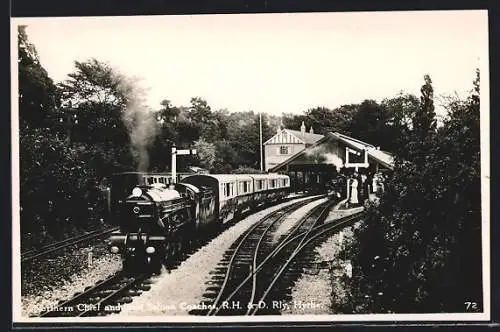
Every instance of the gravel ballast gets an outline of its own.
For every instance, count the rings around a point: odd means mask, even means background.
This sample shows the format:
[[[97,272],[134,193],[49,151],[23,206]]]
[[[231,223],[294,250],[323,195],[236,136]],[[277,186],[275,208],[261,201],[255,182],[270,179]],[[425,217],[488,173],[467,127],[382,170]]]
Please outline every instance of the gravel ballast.
[[[22,315],[27,317],[32,315],[36,315],[49,308],[53,307],[61,300],[65,300],[71,298],[75,293],[83,291],[86,287],[91,286],[97,282],[115,273],[121,269],[121,262],[120,257],[107,253],[107,245],[101,244],[97,246],[80,248],[69,254],[45,260],[39,263],[38,269],[36,275],[30,275],[30,280],[23,280],[24,283],[29,283],[29,290],[21,298]],[[89,252],[92,252],[92,257],[89,261]]]
[[[270,213],[282,207],[309,198],[302,198],[277,205],[256,213],[242,220],[216,237],[183,262],[174,270],[169,273],[163,269],[161,276],[155,280],[151,287],[150,291],[144,293],[139,297],[134,299],[131,303],[123,305],[121,312],[116,316],[175,316],[188,315],[189,311],[199,308],[200,303],[208,304],[212,301],[204,297],[207,285],[211,278],[211,272],[222,259],[224,254],[244,231]]]
[[[276,230],[273,235],[273,243],[279,240],[281,236],[291,229],[297,222],[301,218],[308,212],[313,208],[323,203],[329,199],[324,198],[306,205],[302,207],[295,211],[282,222]]]
[[[340,232],[333,235],[321,245],[315,249],[315,260],[314,264],[317,268],[305,270],[301,277],[296,282],[291,291],[291,297],[281,314],[286,315],[323,314],[335,314],[332,309],[335,301],[343,301],[347,295],[345,290],[340,282],[340,277],[345,274],[344,261],[349,261],[344,257],[339,257],[340,250],[352,241],[353,233],[351,226],[342,230],[342,236]],[[353,227],[359,227],[360,222],[357,222]]]

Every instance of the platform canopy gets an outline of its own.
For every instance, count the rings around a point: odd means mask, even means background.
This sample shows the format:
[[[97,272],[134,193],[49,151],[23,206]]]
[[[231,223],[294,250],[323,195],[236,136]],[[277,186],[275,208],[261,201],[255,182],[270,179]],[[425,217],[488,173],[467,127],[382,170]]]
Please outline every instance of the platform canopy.
[[[300,152],[281,163],[270,169],[271,172],[278,172],[302,169],[309,166],[309,169],[314,169],[319,167],[313,165],[328,165],[333,166],[338,170],[346,165],[347,152],[354,155],[353,159],[358,158],[361,164],[365,158],[370,166],[386,168],[392,170],[394,166],[394,157],[389,153],[381,150],[377,147],[370,144],[336,132],[330,132],[313,145]],[[352,158],[348,163],[353,163]]]

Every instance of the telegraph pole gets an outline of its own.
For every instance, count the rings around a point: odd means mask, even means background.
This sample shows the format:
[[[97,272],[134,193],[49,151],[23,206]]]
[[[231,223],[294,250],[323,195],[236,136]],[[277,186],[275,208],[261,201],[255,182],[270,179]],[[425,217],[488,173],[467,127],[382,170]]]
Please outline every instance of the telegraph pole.
[[[172,183],[176,183],[176,158],[177,152],[175,144],[174,144],[171,150],[172,154],[171,159],[171,167]]]
[[[263,171],[263,147],[262,130],[262,112],[259,112],[259,125],[260,133],[259,137],[260,141],[260,170]]]

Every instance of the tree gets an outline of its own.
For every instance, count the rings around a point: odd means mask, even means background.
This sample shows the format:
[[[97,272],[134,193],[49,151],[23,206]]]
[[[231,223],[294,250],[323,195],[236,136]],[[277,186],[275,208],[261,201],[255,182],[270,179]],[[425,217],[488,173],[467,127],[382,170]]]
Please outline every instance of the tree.
[[[63,97],[65,101],[71,101],[73,106],[77,108],[80,103],[89,103],[101,105],[107,105],[119,109],[125,107],[127,100],[127,95],[130,91],[125,84],[126,79],[113,69],[109,64],[99,61],[94,58],[82,62],[78,61],[74,62],[75,68],[75,72],[68,74],[69,79],[59,84],[59,86],[63,92]]]
[[[68,74],[68,79],[58,85],[63,95],[63,105],[61,117],[74,116],[77,122],[73,123],[71,135],[74,140],[91,144],[98,144],[108,147],[128,145],[128,134],[123,118],[128,102],[135,92],[132,90],[130,82],[109,65],[93,58],[83,62],[75,61],[75,71]]]
[[[227,140],[222,140],[215,143],[216,153],[216,157],[214,163],[214,173],[219,173],[223,174],[225,173],[229,173],[240,165],[240,158],[236,150],[232,147],[230,142]]]
[[[455,281],[456,288],[462,290],[455,295],[456,300],[461,302],[470,301],[482,303],[482,288],[481,231],[481,182],[480,173],[481,167],[480,148],[480,73],[477,69],[470,96],[465,101],[455,100],[447,104],[448,118],[444,123],[441,135],[442,142],[439,153],[448,157],[441,175],[445,179],[443,197],[448,203],[450,208],[445,217],[446,231],[449,235],[453,247],[449,259],[451,267],[446,277]]]
[[[317,107],[306,111],[306,115],[308,119],[309,125],[315,128],[316,133],[324,135],[329,132],[339,132],[348,135],[351,133],[351,126],[350,124],[357,108],[352,105],[345,105],[333,110],[325,107]]]
[[[387,108],[373,100],[364,100],[359,106],[357,111],[353,116],[350,126],[350,131],[352,136],[370,143],[377,146],[382,146],[387,150],[392,151],[392,143],[398,136],[393,136],[395,133],[390,125],[390,120],[392,115]]]
[[[20,25],[18,28],[18,67],[19,71],[18,75],[19,83],[19,115],[21,122],[33,127],[41,127],[48,124],[46,122],[54,111],[59,105],[59,93],[53,81],[48,75],[47,71],[41,65],[38,54],[34,45],[29,42],[26,30],[26,26]],[[23,124],[20,129],[23,129]]]
[[[399,156],[403,159],[408,159],[407,154],[407,147],[410,133],[412,129],[412,119],[414,118],[420,107],[420,101],[415,95],[408,94],[401,93],[395,97],[384,99],[381,104],[383,108],[387,111],[388,118],[386,123],[387,127],[386,128],[389,137],[383,145],[384,149],[393,153]]]
[[[360,311],[373,310],[377,312],[453,312],[465,310],[463,302],[470,298],[479,303],[481,299],[480,234],[480,207],[479,148],[479,89],[467,101],[450,105],[450,117],[439,135],[436,128],[431,80],[426,75],[419,108],[413,115],[408,129],[407,150],[403,155],[397,153],[394,173],[378,206],[370,206],[364,225],[357,234],[357,248],[350,248],[356,266],[363,277],[354,282],[354,294]],[[463,288],[472,289],[464,295]],[[362,295],[367,295],[368,301]]]
[[[197,158],[199,162],[201,167],[206,168],[204,169],[212,170],[216,159],[215,145],[206,141],[202,138],[198,139],[200,140],[195,141],[193,146],[197,152]]]

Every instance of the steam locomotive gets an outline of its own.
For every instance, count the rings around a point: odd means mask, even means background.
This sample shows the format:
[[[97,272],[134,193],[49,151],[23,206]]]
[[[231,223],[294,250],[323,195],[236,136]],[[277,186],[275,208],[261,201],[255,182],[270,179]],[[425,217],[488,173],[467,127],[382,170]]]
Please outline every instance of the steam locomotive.
[[[149,270],[157,273],[162,266],[181,254],[191,242],[196,240],[242,213],[264,204],[279,201],[288,195],[290,187],[290,179],[287,175],[273,174],[254,174],[250,175],[232,174],[208,174],[182,175],[174,182],[170,174],[129,172],[116,174],[112,176],[111,203],[111,216],[118,224],[120,229],[109,237],[109,248],[111,253],[121,255],[124,270]]]

